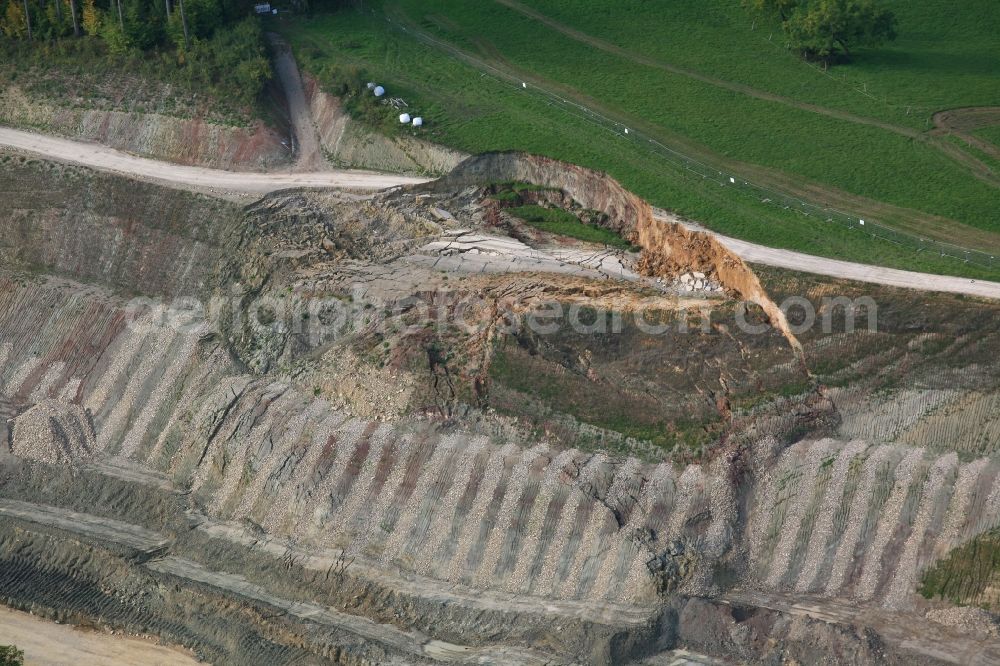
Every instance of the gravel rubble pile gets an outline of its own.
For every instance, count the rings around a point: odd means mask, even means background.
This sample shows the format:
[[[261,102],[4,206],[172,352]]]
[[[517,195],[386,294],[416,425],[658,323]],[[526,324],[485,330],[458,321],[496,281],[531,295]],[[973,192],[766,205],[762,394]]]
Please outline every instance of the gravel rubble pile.
[[[12,446],[13,453],[27,459],[54,464],[64,464],[82,461],[92,457],[95,447],[95,436],[89,415],[81,406],[47,398],[14,419]]]
[[[995,637],[1000,636],[1000,623],[995,615],[983,609],[972,607],[952,607],[954,608],[941,609],[928,611],[925,615],[927,619],[944,625],[961,629],[973,633]]]

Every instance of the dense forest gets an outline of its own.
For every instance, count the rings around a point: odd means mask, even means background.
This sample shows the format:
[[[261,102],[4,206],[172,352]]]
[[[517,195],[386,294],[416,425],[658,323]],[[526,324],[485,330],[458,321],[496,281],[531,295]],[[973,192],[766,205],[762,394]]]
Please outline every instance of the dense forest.
[[[253,2],[249,0],[0,0],[0,55],[9,64],[17,62],[29,66],[54,66],[70,62],[83,65],[127,67],[144,76],[152,76],[199,92],[225,97],[245,105],[253,104],[272,74],[259,20],[253,17]]]

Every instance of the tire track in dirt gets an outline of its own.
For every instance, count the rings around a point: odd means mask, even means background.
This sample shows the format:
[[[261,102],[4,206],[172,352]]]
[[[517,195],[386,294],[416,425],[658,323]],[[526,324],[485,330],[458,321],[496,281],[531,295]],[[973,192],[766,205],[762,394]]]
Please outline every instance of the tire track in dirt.
[[[1000,107],[965,107],[936,112],[932,117],[935,127],[932,134],[946,136],[950,134],[961,139],[971,146],[1000,161],[1000,147],[971,134],[975,130],[995,125],[1000,125]]]

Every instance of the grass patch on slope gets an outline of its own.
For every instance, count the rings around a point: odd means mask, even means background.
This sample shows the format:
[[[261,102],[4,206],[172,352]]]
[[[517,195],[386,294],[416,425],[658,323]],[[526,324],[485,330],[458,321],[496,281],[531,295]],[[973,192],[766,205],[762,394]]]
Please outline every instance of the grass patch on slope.
[[[627,250],[632,248],[631,244],[610,230],[600,227],[585,224],[570,212],[556,208],[546,208],[536,205],[525,205],[508,209],[507,211],[535,228],[548,233],[564,236],[587,242],[601,244]]]
[[[498,351],[491,361],[489,378],[507,389],[538,403],[553,414],[565,414],[581,422],[653,445],[665,451],[681,450],[691,452],[700,451],[712,441],[722,423],[717,416],[701,419],[673,418],[669,415],[659,413],[649,405],[603,383],[595,383],[585,378],[566,372],[517,348]],[[494,400],[492,406],[502,412],[524,417],[531,410],[516,402],[513,395]],[[536,425],[543,426],[545,418],[541,418]]]
[[[521,202],[521,193],[528,192],[559,191],[556,188],[530,183],[510,181],[506,182],[494,183],[489,186],[494,191],[490,196],[495,200],[508,203],[517,202]]]
[[[1000,572],[1000,530],[994,530],[978,536],[950,552],[948,556],[935,564],[925,572],[920,583],[919,592],[926,598],[942,598],[956,604],[969,605],[981,605],[988,608],[995,609],[1000,598],[996,586]]]
[[[973,131],[973,134],[987,141],[1000,148],[1000,124],[978,129]]]

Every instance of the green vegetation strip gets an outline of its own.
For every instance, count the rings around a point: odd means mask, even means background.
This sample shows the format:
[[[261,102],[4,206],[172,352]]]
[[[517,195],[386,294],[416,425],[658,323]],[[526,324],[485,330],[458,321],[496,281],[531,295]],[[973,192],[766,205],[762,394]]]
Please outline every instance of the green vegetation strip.
[[[260,117],[274,114],[263,98],[264,85],[271,79],[271,71],[260,25],[256,20],[248,19],[231,26],[218,29],[211,38],[199,41],[181,55],[167,48],[144,51],[132,49],[122,52],[110,51],[106,44],[92,37],[68,38],[44,46],[44,56],[37,45],[0,39],[0,94],[4,86],[16,85],[34,101],[70,108],[113,110],[141,113],[158,113],[184,118],[198,117],[208,121],[237,126],[250,126]]]
[[[948,556],[938,562],[924,573],[919,590],[924,597],[930,599],[937,597],[962,605],[982,605],[995,609],[997,598],[984,599],[984,594],[988,588],[995,584],[1000,573],[1000,530],[994,530],[979,536],[951,551]]]
[[[675,418],[651,412],[650,406],[631,399],[625,394],[610,390],[607,384],[599,384],[568,373],[562,373],[559,368],[517,349],[509,350],[501,349],[495,354],[490,367],[490,378],[510,389],[537,401],[548,410],[568,415],[581,422],[653,445],[668,451],[676,449],[699,453],[712,442],[722,421],[716,416],[704,421]],[[524,408],[506,410],[502,402],[494,402],[494,407],[504,412],[523,416]]]
[[[508,212],[521,219],[531,226],[545,232],[577,239],[582,241],[601,244],[627,250],[631,249],[632,245],[610,230],[600,227],[585,224],[570,212],[556,208],[546,208],[535,205],[527,205],[508,209]]]
[[[13,645],[0,645],[0,666],[23,666],[24,662],[24,652]]]

